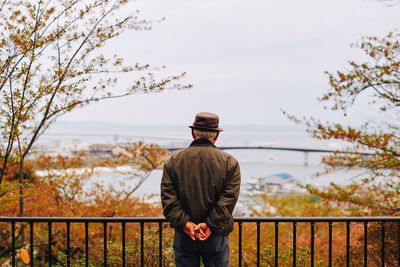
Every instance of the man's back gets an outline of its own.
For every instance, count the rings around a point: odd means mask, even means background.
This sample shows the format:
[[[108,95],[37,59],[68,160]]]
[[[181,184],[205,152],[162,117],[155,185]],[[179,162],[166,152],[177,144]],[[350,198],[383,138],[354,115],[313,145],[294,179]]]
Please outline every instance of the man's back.
[[[175,263],[177,267],[200,267],[200,259],[206,267],[229,267],[229,233],[233,231],[233,220],[232,213],[239,196],[240,184],[240,171],[238,162],[234,157],[216,148],[214,144],[217,140],[220,132],[224,130],[219,127],[219,115],[207,112],[197,113],[193,123],[190,127],[194,140],[189,147],[173,155],[164,165],[161,183],[161,198],[164,216],[175,230],[174,239],[174,247]]]
[[[232,214],[234,206],[238,197],[240,184],[240,172],[237,160],[232,156],[216,148],[211,142],[206,139],[197,139],[187,148],[173,155],[166,163],[164,167],[165,174],[170,177],[176,191],[174,193],[178,198],[182,208],[194,223],[206,222],[209,218],[211,229],[219,234],[226,235],[233,230],[233,223]],[[165,205],[164,214],[168,219],[171,206],[168,206],[168,196],[162,199]],[[218,203],[222,195],[229,200],[224,202],[220,206]],[[163,182],[168,183],[168,179],[163,178]],[[168,195],[168,191],[164,192]]]

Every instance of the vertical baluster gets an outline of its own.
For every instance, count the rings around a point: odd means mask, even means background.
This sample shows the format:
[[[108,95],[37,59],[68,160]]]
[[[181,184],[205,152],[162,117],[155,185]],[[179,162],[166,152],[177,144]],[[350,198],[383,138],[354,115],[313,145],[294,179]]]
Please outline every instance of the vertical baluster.
[[[381,222],[381,266],[384,267],[385,267],[385,222]]]
[[[364,223],[364,267],[367,267],[367,265],[368,259],[367,261],[368,253],[368,223],[366,220]]]
[[[398,243],[397,241],[398,247],[398,254],[397,252],[398,256],[398,264],[400,267],[400,220],[398,223]]]
[[[69,267],[70,265],[70,222],[68,221],[66,222],[67,238],[67,266]]]
[[[107,266],[107,222],[103,222],[103,262],[104,266]]]
[[[87,222],[85,222],[85,266],[88,267],[89,265],[89,223]]]
[[[329,249],[328,256],[328,261],[329,267],[332,267],[332,240],[333,242],[332,237],[332,229],[333,223],[331,220],[328,224],[329,230],[329,239],[328,244],[329,242],[329,246],[328,251]]]
[[[297,246],[297,222],[293,222],[293,244],[292,242],[293,250],[293,260],[292,258],[293,267],[296,267],[297,255],[296,256]]]
[[[16,252],[15,249],[15,222],[13,222],[15,221],[11,222],[12,234],[12,265],[13,267],[16,266],[15,257]]]
[[[49,257],[48,257],[49,259],[49,267],[53,266],[52,265],[52,222],[48,222],[48,249],[49,253],[48,251]]]
[[[242,265],[242,222],[240,222],[238,223],[239,227],[239,267],[243,266]]]
[[[140,248],[141,262],[141,267],[144,267],[144,222],[140,222],[140,236],[141,234],[140,238],[141,242]]]
[[[275,224],[275,267],[277,267],[279,262],[278,260],[278,256],[279,250],[278,252],[279,236],[279,222],[276,221]]]
[[[33,267],[34,265],[33,253],[34,247],[34,231],[33,233],[34,229],[33,223],[31,220],[30,225],[30,266]]]
[[[314,267],[314,245],[315,241],[314,243],[315,227],[315,222],[311,222],[311,256],[310,254],[311,260],[311,267]]]
[[[122,266],[125,267],[126,255],[126,239],[125,241],[126,237],[126,223],[124,220],[122,223]]]
[[[257,227],[257,266],[259,267],[260,265],[260,222],[258,222],[256,223]]]
[[[350,265],[350,222],[346,222],[346,266],[349,267]]]
[[[159,222],[159,267],[162,267],[162,240],[163,222]]]

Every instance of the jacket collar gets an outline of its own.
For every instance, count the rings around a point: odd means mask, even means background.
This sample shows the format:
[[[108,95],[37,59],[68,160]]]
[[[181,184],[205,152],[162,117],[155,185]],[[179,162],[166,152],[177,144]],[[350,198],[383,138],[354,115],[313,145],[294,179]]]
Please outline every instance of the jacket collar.
[[[210,140],[206,139],[195,139],[190,145],[190,147],[195,146],[214,147],[215,149],[216,147]]]

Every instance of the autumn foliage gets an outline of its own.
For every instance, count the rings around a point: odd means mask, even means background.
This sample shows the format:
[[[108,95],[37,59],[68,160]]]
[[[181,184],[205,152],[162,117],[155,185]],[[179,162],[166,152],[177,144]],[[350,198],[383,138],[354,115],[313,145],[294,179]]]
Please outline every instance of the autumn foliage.
[[[156,217],[162,215],[160,206],[146,203],[141,199],[132,195],[137,189],[149,176],[152,171],[160,167],[168,155],[168,152],[155,145],[146,145],[140,142],[130,146],[120,147],[117,154],[112,157],[93,157],[83,150],[72,157],[43,155],[37,157],[26,162],[28,177],[24,182],[25,208],[26,216],[61,217],[132,217],[151,216]],[[4,216],[17,216],[19,204],[18,190],[19,180],[8,174],[2,184],[10,190],[1,197],[0,213]],[[59,261],[62,262],[62,253],[65,253],[66,225],[54,223],[52,227],[53,237],[53,256],[61,253]],[[79,260],[84,244],[85,229],[82,224],[71,224],[73,257]],[[35,241],[36,253],[44,255],[37,257],[36,262],[44,262],[46,253],[44,244],[46,240],[48,225],[37,223],[35,227]],[[89,239],[91,243],[91,250],[101,252],[103,224],[90,224]],[[0,259],[8,259],[11,247],[11,232],[7,224],[2,224],[3,234],[0,243]],[[113,225],[108,225],[110,251],[121,242],[121,225]],[[115,173],[115,179],[118,180],[118,173],[120,183],[103,184],[95,179],[105,168]],[[21,231],[29,225],[16,224],[17,249],[22,253],[28,245],[29,240],[24,239],[21,235]],[[134,234],[132,241],[127,238],[127,242],[138,242],[139,228],[135,225],[128,225],[126,230]],[[96,262],[103,256],[93,253],[91,261]],[[152,232],[155,226],[146,225],[146,231]],[[10,164],[7,173],[17,171]],[[117,171],[119,167],[124,167],[124,172]],[[165,231],[166,241],[168,242],[168,231]],[[155,238],[150,235],[148,238]]]
[[[305,124],[311,136],[318,139],[327,140],[332,139],[347,142],[347,154],[337,152],[323,158],[323,162],[327,165],[326,172],[333,172],[338,169],[346,169],[350,168],[362,170],[362,174],[349,185],[344,186],[332,183],[328,188],[321,188],[311,185],[306,186],[309,193],[321,199],[326,203],[340,208],[345,216],[400,216],[400,119],[399,115],[400,99],[400,33],[392,32],[383,37],[365,37],[355,46],[361,49],[365,55],[365,61],[350,61],[348,70],[334,73],[328,73],[330,89],[320,98],[320,102],[327,103],[325,107],[338,112],[343,112],[344,116],[352,112],[352,107],[362,100],[368,99],[369,114],[376,119],[362,122],[360,126],[356,127],[339,123],[323,122],[315,118],[306,118],[300,119],[295,116],[287,114],[289,118],[298,123]],[[386,265],[393,266],[397,265],[398,245],[399,225],[390,224],[385,227],[387,232],[386,239]],[[368,228],[368,234],[371,241],[368,251],[371,256],[370,266],[378,266],[380,262],[379,254],[381,225],[374,225]],[[363,245],[359,245],[362,235],[352,243],[352,250],[355,255],[352,259],[352,266],[361,266]]]

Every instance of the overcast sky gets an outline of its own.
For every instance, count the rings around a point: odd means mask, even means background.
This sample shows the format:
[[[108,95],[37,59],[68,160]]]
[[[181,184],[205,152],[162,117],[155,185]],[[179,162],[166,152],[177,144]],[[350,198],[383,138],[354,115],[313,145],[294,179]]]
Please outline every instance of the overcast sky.
[[[313,115],[324,120],[338,120],[343,115],[325,112],[317,99],[327,88],[327,77],[323,72],[347,69],[347,60],[361,58],[360,51],[350,46],[362,36],[371,35],[384,35],[400,26],[400,6],[389,7],[381,2],[361,0],[286,0],[139,0],[129,5],[132,10],[139,9],[141,17],[149,19],[167,18],[164,22],[154,24],[152,32],[127,32],[110,47],[131,63],[141,62],[160,66],[165,65],[169,74],[187,72],[186,82],[194,85],[193,89],[185,91],[170,91],[159,94],[140,95],[97,103],[83,109],[76,110],[60,119],[64,121],[83,121],[114,122],[128,124],[190,124],[196,112],[207,111],[218,113],[222,124],[292,124],[281,114],[281,108],[298,115]],[[360,105],[347,120],[352,123],[373,115],[365,113],[365,103]]]

